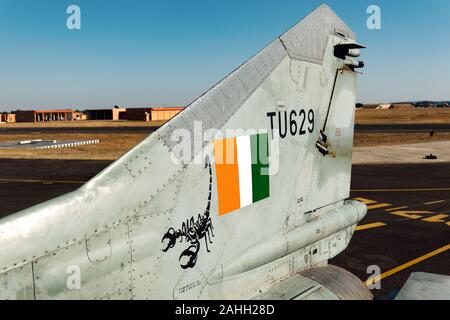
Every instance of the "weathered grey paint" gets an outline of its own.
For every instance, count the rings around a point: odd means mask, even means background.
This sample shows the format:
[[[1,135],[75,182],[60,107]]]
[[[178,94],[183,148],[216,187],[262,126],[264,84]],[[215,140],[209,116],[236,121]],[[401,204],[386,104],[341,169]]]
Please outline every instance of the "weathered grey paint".
[[[400,291],[395,298],[395,300],[450,300],[450,276],[446,275],[442,275],[420,272],[413,272],[410,276],[404,286]]]

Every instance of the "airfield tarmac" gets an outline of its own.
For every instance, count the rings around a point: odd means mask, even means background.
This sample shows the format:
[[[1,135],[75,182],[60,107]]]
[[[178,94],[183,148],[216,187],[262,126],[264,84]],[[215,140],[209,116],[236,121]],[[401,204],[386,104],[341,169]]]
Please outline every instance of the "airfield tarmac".
[[[355,124],[355,132],[373,132],[394,133],[398,133],[400,132],[405,133],[428,132],[433,131],[446,132],[450,132],[450,124]]]
[[[450,163],[420,164],[354,165],[353,172],[351,197],[367,203],[369,211],[366,217],[360,224],[347,250],[334,259],[330,263],[340,266],[352,272],[365,282],[370,275],[366,272],[368,266],[378,265],[382,271],[381,289],[372,291],[376,299],[390,299],[396,294],[412,272],[419,271],[450,275],[450,228]],[[0,182],[0,218],[76,189],[111,163],[110,161],[0,159],[0,171],[2,175]]]
[[[359,225],[348,248],[329,263],[343,267],[356,275],[364,282],[371,274],[367,274],[367,266],[379,265],[382,275],[380,290],[372,290],[376,299],[393,299],[412,272],[424,272],[450,275],[450,180],[450,163],[433,163],[430,164],[353,165],[351,197],[366,203],[369,210],[364,220]]]

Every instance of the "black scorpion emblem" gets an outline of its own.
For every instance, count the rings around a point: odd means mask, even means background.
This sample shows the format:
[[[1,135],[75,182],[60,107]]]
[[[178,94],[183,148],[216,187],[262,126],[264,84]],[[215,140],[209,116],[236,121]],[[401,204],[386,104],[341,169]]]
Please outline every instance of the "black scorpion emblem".
[[[207,252],[210,252],[209,248],[209,244],[212,244],[211,237],[214,237],[212,222],[210,216],[210,212],[212,189],[212,172],[211,165],[207,159],[205,166],[205,168],[209,167],[209,192],[207,205],[203,215],[198,214],[196,222],[193,217],[182,223],[181,229],[175,230],[174,228],[170,228],[162,238],[163,247],[162,251],[165,252],[174,247],[178,239],[181,244],[184,240],[190,244],[188,248],[182,252],[179,258],[180,266],[184,269],[193,268],[196,264],[200,247],[200,240],[204,238],[205,245]]]

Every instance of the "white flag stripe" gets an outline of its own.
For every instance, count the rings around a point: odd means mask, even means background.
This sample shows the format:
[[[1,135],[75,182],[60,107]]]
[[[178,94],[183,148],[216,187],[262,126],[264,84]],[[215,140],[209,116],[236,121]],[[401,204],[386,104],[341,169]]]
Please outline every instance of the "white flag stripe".
[[[239,178],[240,202],[241,208],[249,205],[253,203],[252,180],[251,152],[251,147],[250,136],[236,137],[237,153],[238,166]]]

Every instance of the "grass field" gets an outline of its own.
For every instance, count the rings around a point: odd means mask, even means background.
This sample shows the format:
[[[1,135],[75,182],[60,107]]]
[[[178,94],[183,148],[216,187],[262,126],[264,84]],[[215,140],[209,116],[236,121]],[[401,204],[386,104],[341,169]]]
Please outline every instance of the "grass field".
[[[100,144],[95,144],[82,146],[53,149],[35,149],[31,148],[11,149],[0,149],[0,158],[27,159],[44,159],[99,160],[114,160],[118,158],[148,136],[147,134],[121,134],[112,133],[110,134],[38,134],[14,135],[0,135],[0,142],[26,140],[30,139],[57,140],[100,140]]]
[[[363,109],[356,110],[356,116],[355,123],[358,124],[450,124],[450,108],[419,108],[415,109],[389,109],[385,110]]]
[[[360,133],[356,132],[354,138],[354,147],[372,146],[389,145],[394,145],[416,143],[421,143],[450,140],[450,132],[435,133],[433,137],[429,137],[429,133],[423,132],[425,133]]]

